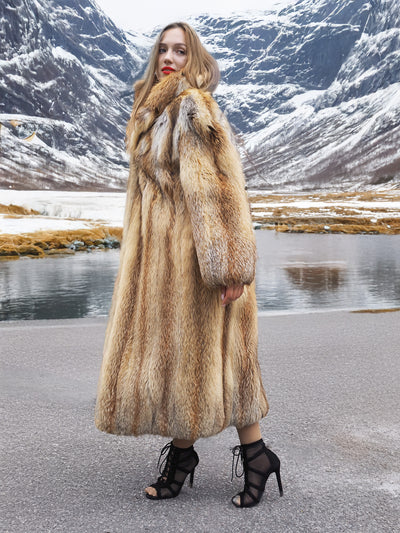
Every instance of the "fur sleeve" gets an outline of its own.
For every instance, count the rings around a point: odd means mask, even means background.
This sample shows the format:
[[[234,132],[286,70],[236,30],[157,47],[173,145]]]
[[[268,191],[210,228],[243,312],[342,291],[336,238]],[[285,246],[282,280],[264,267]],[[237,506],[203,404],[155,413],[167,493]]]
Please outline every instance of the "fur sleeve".
[[[232,135],[228,122],[211,96],[206,93],[193,89],[186,92],[182,99],[177,124],[175,140],[179,151],[180,169],[180,177],[187,206],[189,210],[197,255],[203,280],[210,288],[240,284],[250,284],[255,277],[256,248],[244,178],[239,155],[232,141]]]

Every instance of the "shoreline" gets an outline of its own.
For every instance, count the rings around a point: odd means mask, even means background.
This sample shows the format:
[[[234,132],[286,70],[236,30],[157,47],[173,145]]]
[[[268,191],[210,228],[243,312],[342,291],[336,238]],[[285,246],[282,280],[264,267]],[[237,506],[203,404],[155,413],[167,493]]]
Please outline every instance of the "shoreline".
[[[15,260],[21,257],[40,258],[57,255],[72,255],[76,252],[119,248],[122,236],[122,228],[118,228],[103,226],[93,226],[92,228],[72,230],[41,231],[33,233],[21,234],[0,234],[0,260]]]
[[[96,250],[120,248],[122,237],[122,227],[94,226],[89,229],[43,231],[21,234],[0,234],[0,261],[11,260],[16,260],[23,257],[35,259],[49,257],[57,255],[73,255],[80,252],[90,252]],[[272,222],[264,227],[255,222],[253,226],[256,231],[274,231],[278,233],[342,235],[400,235],[400,224],[396,227],[354,225],[347,221],[341,224],[337,223],[328,227],[325,223],[317,224],[299,219],[297,221],[292,219],[289,223]]]
[[[0,207],[0,260],[17,259],[21,257],[44,257],[56,254],[67,254],[101,248],[119,248],[121,241],[125,195],[118,193],[103,194],[49,191],[10,191],[4,190]],[[400,235],[400,190],[387,190],[385,191],[292,193],[268,193],[257,191],[248,191],[254,230],[273,230],[280,233],[351,234],[376,235]]]
[[[337,316],[347,314],[374,314],[379,315],[400,312],[399,306],[394,308],[386,308],[376,309],[372,308],[366,309],[312,309],[272,311],[265,311],[259,310],[256,315],[260,321],[267,319],[282,318],[282,319],[291,317],[296,318],[302,316],[308,317],[313,314],[313,318],[324,317],[329,314]],[[22,319],[10,320],[0,320],[0,328],[17,328],[21,326],[44,327],[44,328],[53,327],[74,327],[78,325],[88,327],[92,325],[105,324],[108,322],[109,315],[105,315],[65,318]]]

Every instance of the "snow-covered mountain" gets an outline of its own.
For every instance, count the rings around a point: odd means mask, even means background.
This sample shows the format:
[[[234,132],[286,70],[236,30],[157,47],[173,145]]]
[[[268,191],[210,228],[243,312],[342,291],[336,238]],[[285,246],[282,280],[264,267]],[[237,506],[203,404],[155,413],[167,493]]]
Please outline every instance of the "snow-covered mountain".
[[[237,132],[249,186],[255,188],[304,190],[326,188],[400,187],[400,0],[300,0],[277,11],[217,17],[200,16],[191,21],[220,65],[223,78],[215,95]],[[154,36],[130,35],[118,30],[91,0],[3,0],[0,9],[0,95],[0,120],[3,124],[1,140],[0,184],[21,188],[121,188],[127,175],[123,141],[125,126],[132,102],[132,82],[141,74]],[[19,119],[21,126],[12,126],[12,119]]]
[[[21,188],[92,188],[105,190],[125,187],[127,164],[124,151],[124,132],[133,97],[132,85],[134,77],[144,60],[142,46],[133,46],[127,36],[112,23],[99,9],[96,3],[90,0],[2,0],[0,4],[0,102],[1,146],[0,185]],[[140,36],[145,48],[149,46],[145,38]]]
[[[198,21],[199,30],[223,67],[223,83],[219,90],[220,102],[244,139],[242,150],[249,186],[253,188],[294,189],[331,188],[400,187],[400,0],[344,0],[339,2],[330,0],[301,0],[277,13],[260,14],[246,20],[233,17],[213,22],[205,17]]]

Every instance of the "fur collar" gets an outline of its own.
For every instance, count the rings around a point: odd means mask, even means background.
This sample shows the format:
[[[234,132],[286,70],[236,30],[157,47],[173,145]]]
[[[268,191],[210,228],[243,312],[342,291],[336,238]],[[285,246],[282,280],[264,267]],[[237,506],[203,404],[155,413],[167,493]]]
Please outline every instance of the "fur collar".
[[[186,89],[191,88],[182,71],[177,72],[173,72],[157,83],[153,86],[147,99],[142,109],[139,111],[148,112],[158,116],[162,113],[167,105],[176,97]]]
[[[168,105],[178,96],[187,89],[192,88],[181,71],[170,74],[153,86],[143,106],[137,111],[135,119],[130,119],[128,126],[127,145],[128,151],[133,151],[136,147],[140,136],[151,128],[156,120],[163,112]]]

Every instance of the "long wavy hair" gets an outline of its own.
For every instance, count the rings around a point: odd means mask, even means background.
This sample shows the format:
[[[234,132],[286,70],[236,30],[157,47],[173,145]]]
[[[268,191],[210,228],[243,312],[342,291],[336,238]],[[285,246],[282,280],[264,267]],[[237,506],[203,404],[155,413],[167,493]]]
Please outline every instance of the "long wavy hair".
[[[170,29],[176,28],[180,28],[185,32],[187,55],[187,62],[183,70],[183,72],[187,80],[192,87],[204,90],[212,93],[217,87],[220,77],[219,67],[216,61],[203,46],[196,32],[189,24],[181,22],[177,22],[169,24],[161,30],[151,51],[148,64],[143,78],[135,83],[135,99],[132,112],[133,117],[146,100],[154,84],[159,82],[156,78],[156,72],[158,63],[159,47],[165,32]]]

